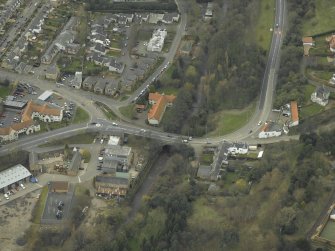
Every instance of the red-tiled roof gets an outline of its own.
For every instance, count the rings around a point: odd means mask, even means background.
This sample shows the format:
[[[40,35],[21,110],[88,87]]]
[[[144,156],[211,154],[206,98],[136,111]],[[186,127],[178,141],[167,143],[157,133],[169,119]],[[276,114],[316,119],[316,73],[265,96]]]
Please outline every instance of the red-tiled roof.
[[[298,110],[297,102],[295,101],[291,101],[291,106],[290,104],[291,110],[291,118],[293,122],[299,121]]]
[[[149,93],[149,100],[155,101],[155,103],[152,107],[148,113],[148,120],[153,118],[157,120],[158,121],[160,121],[162,117],[166,107],[168,103],[172,103],[175,99],[176,97],[173,95],[164,95],[157,93]]]

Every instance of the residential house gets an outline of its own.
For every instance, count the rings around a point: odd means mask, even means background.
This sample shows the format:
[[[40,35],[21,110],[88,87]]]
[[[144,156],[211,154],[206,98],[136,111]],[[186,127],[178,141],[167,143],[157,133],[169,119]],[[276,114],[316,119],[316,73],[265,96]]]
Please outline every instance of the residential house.
[[[112,58],[111,57],[108,61],[108,66],[107,64],[109,71],[111,71],[116,72],[120,74],[122,73],[125,67],[123,63],[117,62],[116,59]]]
[[[165,13],[161,21],[166,24],[170,24],[174,22],[178,22],[180,17],[181,16],[177,13]]]
[[[335,75],[334,73],[332,77],[329,81],[329,84],[334,85],[335,85]]]
[[[309,51],[311,47],[315,46],[315,41],[314,43],[313,37],[303,37],[302,41],[303,43],[304,50],[304,54],[305,56],[309,56]]]
[[[96,192],[99,194],[103,194],[111,196],[126,196],[127,193],[129,188],[129,180],[125,178],[106,176],[96,176],[95,179],[94,186],[95,184]]]
[[[57,79],[60,73],[60,71],[58,67],[56,66],[58,65],[53,65],[49,67],[48,67],[46,71],[45,77],[47,78],[45,79],[55,80]]]
[[[92,90],[97,81],[97,77],[92,76],[88,76],[88,78],[87,76],[83,82],[83,88],[87,90]]]
[[[102,55],[106,55],[106,49],[104,45],[97,43],[98,44],[94,44],[96,45],[90,48],[91,50],[92,51],[93,51]]]
[[[147,118],[150,125],[159,125],[167,107],[173,106],[172,105],[176,97],[173,95],[168,95],[160,94],[156,92],[157,93],[149,93],[149,102],[152,106],[148,114]]]
[[[107,37],[104,35],[100,34],[96,34],[96,35],[91,36],[90,40],[92,40],[90,41],[97,44],[106,45],[106,43]]]
[[[306,45],[313,46],[315,45],[315,43],[313,39],[313,37],[303,37],[302,41],[304,46]]]
[[[104,92],[105,86],[106,88],[106,83],[107,83],[105,79],[101,78],[99,78],[96,83],[94,87],[94,92],[99,94],[103,94]]]
[[[24,134],[28,135],[35,132],[40,130],[40,125],[37,124],[31,119],[18,123],[14,123],[8,127],[0,128],[0,142],[5,142],[10,141],[17,140],[20,134]]]
[[[71,86],[76,89],[80,89],[82,84],[82,72],[75,72],[75,76],[71,83]]]
[[[289,123],[289,127],[291,127],[299,125],[299,117],[297,101],[291,101],[290,106],[291,119]]]
[[[115,95],[116,91],[118,91],[119,86],[118,81],[113,79],[109,79],[107,84],[105,88],[105,95],[111,95],[109,96]]]
[[[329,94],[330,96],[330,91],[328,89],[323,86],[318,86],[315,91],[315,92],[312,93],[311,97],[311,101],[316,103],[322,106],[326,106],[328,104]]]
[[[280,125],[274,122],[270,121],[271,122],[266,122],[264,126],[258,136],[260,138],[264,138],[277,137],[281,135],[282,133],[282,129]]]
[[[70,30],[64,30],[66,31],[62,31],[56,39],[55,46],[58,47],[59,50],[61,50],[65,51],[66,49],[67,44],[72,44],[75,38],[75,32]]]
[[[144,22],[148,22],[150,14],[149,16],[149,13],[141,13],[139,16],[140,19],[142,19],[140,20]]]
[[[209,2],[208,1],[207,6],[204,18],[205,20],[206,21],[211,20],[213,17],[213,2]]]
[[[70,44],[66,44],[65,47],[65,52],[69,54],[76,55],[79,51],[81,46],[79,45],[81,44],[77,44],[69,43]]]
[[[333,35],[331,36],[326,38],[326,40],[329,44],[329,47],[331,52],[335,52],[335,35]]]

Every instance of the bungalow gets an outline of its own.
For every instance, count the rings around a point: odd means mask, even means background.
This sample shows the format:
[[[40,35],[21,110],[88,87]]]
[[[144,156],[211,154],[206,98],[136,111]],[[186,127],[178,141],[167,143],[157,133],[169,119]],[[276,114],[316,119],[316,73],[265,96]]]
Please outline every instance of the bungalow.
[[[311,101],[316,103],[322,106],[326,106],[328,104],[329,94],[330,96],[330,91],[323,86],[318,86],[315,91],[315,92],[312,93],[311,97]]]
[[[147,118],[150,125],[159,125],[166,109],[166,107],[171,107],[176,97],[173,95],[168,95],[160,94],[156,92],[157,93],[149,93],[149,102],[152,106],[148,114]]]
[[[96,83],[94,87],[94,92],[99,94],[103,94],[104,92],[105,86],[106,88],[106,83],[107,83],[105,79],[101,78],[99,78]]]
[[[299,125],[299,119],[298,110],[297,101],[291,101],[290,107],[291,115],[291,121],[289,123],[289,127],[291,127]]]
[[[97,78],[93,76],[88,76],[88,78],[87,76],[83,82],[83,88],[87,90],[92,90],[97,81]]]
[[[280,125],[274,122],[269,121],[271,122],[266,122],[264,126],[258,136],[260,138],[264,138],[277,137],[281,135],[282,133],[282,129]]]

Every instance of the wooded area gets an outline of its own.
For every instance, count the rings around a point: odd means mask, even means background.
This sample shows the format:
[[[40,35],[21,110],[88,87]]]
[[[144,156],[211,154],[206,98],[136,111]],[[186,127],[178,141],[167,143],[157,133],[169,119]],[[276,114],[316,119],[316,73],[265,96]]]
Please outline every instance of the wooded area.
[[[195,38],[196,48],[196,54],[191,61],[180,57],[172,74],[172,81],[157,84],[160,86],[167,86],[181,89],[173,108],[168,111],[163,122],[165,131],[182,133],[196,136],[200,136],[214,129],[216,124],[208,119],[208,116],[223,109],[233,109],[243,108],[250,104],[258,96],[265,67],[266,52],[257,44],[255,39],[250,36],[250,31],[257,20],[257,14],[260,7],[258,1],[254,0],[248,1],[242,0],[219,2],[213,19],[208,23],[202,21],[202,15],[194,0],[188,0],[189,5],[188,12],[191,36]]]

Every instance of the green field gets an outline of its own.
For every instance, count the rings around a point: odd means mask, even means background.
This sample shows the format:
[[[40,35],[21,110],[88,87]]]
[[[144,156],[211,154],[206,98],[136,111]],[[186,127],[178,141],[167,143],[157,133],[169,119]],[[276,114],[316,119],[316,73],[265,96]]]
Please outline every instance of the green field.
[[[256,40],[259,45],[265,50],[268,50],[270,47],[272,33],[269,29],[273,27],[274,17],[275,11],[274,13],[275,1],[273,0],[261,0],[260,7],[260,14],[255,28]]]
[[[76,111],[74,119],[73,118],[73,123],[78,123],[87,122],[89,119],[89,114],[83,109],[79,107],[78,107]]]
[[[240,111],[236,110],[232,110],[224,111],[214,114],[210,119],[214,120],[214,121],[217,125],[215,130],[209,133],[208,136],[219,136],[227,134],[237,130],[247,123],[251,117],[255,109],[255,104],[250,105],[245,109]]]
[[[112,120],[116,120],[118,118],[117,116],[108,106],[101,102],[97,101],[95,103],[102,111],[108,119]]]
[[[39,146],[40,147],[48,147],[57,145],[74,144],[91,144],[96,136],[98,134],[94,133],[85,133],[81,134],[78,134],[67,138],[51,141],[50,142]]]
[[[39,224],[43,213],[47,198],[48,192],[48,188],[46,185],[41,191],[39,199],[34,209],[32,214],[33,216],[32,221],[35,223]]]
[[[316,6],[315,17],[313,18],[307,19],[303,23],[303,35],[308,36],[335,29],[334,28],[334,22],[335,10],[334,1],[332,0],[315,0]]]
[[[3,98],[9,95],[10,93],[10,89],[7,87],[0,87],[0,98]]]
[[[312,103],[308,105],[301,108],[300,113],[300,118],[306,118],[315,115],[324,111],[324,107],[315,103]]]
[[[133,119],[134,109],[135,105],[132,104],[130,105],[119,108],[119,110],[123,116],[124,116],[130,119]]]

